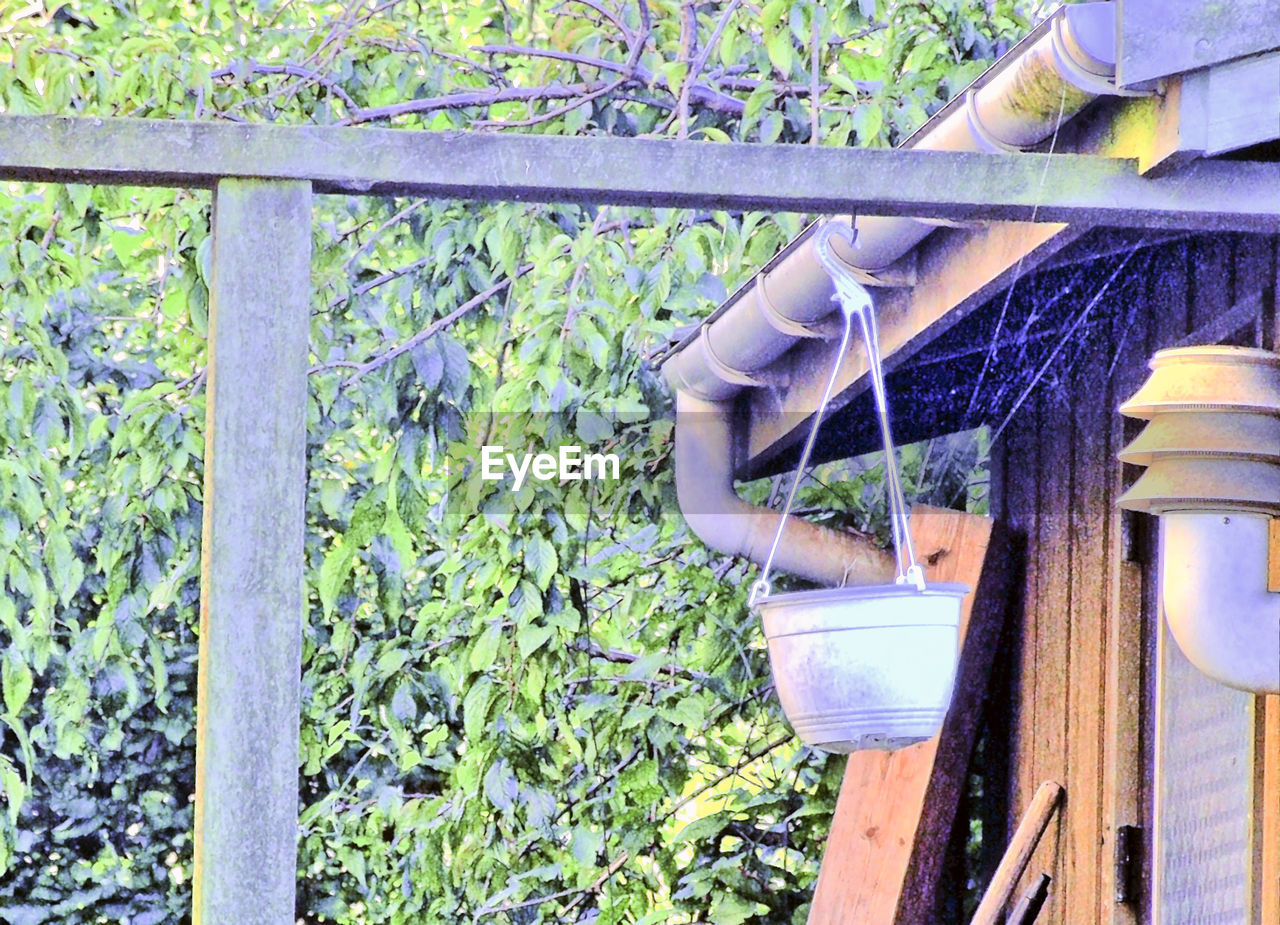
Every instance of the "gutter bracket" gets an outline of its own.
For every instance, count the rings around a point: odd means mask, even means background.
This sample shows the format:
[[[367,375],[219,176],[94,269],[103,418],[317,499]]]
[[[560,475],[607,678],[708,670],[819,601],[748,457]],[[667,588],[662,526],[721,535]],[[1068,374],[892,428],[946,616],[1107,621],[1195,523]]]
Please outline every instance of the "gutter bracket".
[[[827,339],[831,334],[831,326],[824,323],[824,318],[810,323],[801,322],[782,313],[773,303],[766,292],[765,283],[766,278],[762,277],[757,283],[755,289],[757,305],[762,316],[774,329],[783,334],[798,338],[813,339]]]
[[[1132,89],[1119,87],[1114,80],[1087,70],[1070,54],[1063,32],[1063,17],[1054,17],[1050,25],[1051,46],[1055,62],[1063,76],[1079,89],[1098,96],[1145,97],[1155,95],[1153,90]]]
[[[1009,153],[1020,153],[1023,149],[1019,146],[1007,143],[995,136],[982,122],[977,107],[975,90],[970,90],[965,93],[964,106],[965,115],[973,136],[984,153],[992,154]]]
[[[716,353],[710,342],[709,333],[710,323],[704,321],[700,328],[698,341],[709,368],[715,376],[725,382],[746,387],[763,387],[786,384],[780,381],[770,381],[755,371],[740,370],[724,362]]]

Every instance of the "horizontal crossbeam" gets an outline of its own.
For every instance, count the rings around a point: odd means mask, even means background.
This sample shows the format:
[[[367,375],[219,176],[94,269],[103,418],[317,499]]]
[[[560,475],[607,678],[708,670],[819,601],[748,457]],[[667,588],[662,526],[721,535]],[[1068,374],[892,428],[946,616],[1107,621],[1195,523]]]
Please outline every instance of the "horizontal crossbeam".
[[[665,207],[901,215],[960,220],[1026,220],[1205,230],[1280,231],[1280,163],[1202,161],[1161,179],[1139,176],[1134,161],[1073,154],[992,154],[559,136],[49,116],[0,116],[0,179],[34,181],[208,188],[223,176],[311,181],[316,193],[432,196],[478,200],[511,200]]]

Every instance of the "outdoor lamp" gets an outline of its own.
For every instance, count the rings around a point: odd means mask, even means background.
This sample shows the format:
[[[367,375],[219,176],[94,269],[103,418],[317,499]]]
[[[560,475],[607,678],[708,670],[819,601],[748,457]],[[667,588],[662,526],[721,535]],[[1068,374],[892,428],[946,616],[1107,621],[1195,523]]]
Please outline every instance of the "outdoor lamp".
[[[1162,609],[1178,647],[1199,670],[1225,685],[1259,693],[1280,693],[1280,354],[1253,348],[1207,346],[1159,350],[1150,362],[1151,376],[1120,409],[1121,414],[1150,421],[1144,431],[1118,455],[1122,461],[1147,467],[1141,478],[1118,500],[1121,507],[1158,515],[1160,523],[1160,574]]]

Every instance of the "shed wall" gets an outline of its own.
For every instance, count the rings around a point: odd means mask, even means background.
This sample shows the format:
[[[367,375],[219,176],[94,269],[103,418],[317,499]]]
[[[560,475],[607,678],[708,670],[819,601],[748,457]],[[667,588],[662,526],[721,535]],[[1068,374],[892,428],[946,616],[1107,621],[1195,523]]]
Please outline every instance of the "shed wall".
[[[1150,895],[1154,793],[1157,617],[1154,520],[1118,512],[1114,504],[1127,475],[1114,456],[1135,431],[1114,410],[1146,378],[1146,362],[1154,351],[1185,341],[1275,345],[1276,239],[1240,234],[1170,241],[1137,256],[1099,299],[1100,279],[1069,295],[1077,321],[1072,337],[1004,427],[993,447],[992,510],[1021,544],[1023,573],[993,692],[992,735],[1008,742],[1007,778],[995,802],[1007,801],[1006,833],[1011,832],[1041,781],[1055,779],[1066,787],[1065,806],[1044,837],[1024,877],[1027,885],[1043,870],[1054,880],[1038,925],[1151,922]],[[1115,902],[1114,832],[1117,825],[1140,825],[1148,844],[1131,902]],[[1262,293],[1262,307],[1245,326],[1221,323],[1234,305]],[[1203,695],[1233,701],[1241,696],[1220,687]]]

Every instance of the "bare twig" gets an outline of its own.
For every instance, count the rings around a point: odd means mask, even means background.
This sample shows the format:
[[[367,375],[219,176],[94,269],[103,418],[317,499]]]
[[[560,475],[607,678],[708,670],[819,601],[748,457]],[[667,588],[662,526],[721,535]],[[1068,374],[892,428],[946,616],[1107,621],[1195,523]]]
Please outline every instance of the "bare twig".
[[[574,85],[553,85],[534,87],[510,87],[500,89],[453,93],[434,97],[409,100],[385,106],[359,110],[341,121],[340,125],[351,125],[394,118],[405,115],[443,110],[491,106],[507,102],[521,102],[558,99],[573,99],[598,89],[602,84],[578,84]]]
[[[425,197],[414,200],[406,206],[398,211],[377,228],[369,237],[367,241],[351,254],[344,263],[344,270],[349,270],[352,265],[371,248],[385,231],[413,212],[431,200]]]
[[[714,49],[722,35],[731,17],[743,0],[731,0],[722,13],[707,42],[699,52],[690,69],[689,79],[692,80],[701,74],[711,53]]]
[[[510,286],[512,282],[533,269],[534,264],[527,264],[517,269],[514,274],[478,294],[398,345],[358,366],[353,374],[343,382],[341,389],[347,389],[364,376],[388,363],[407,352],[414,349],[490,299]]]
[[[686,71],[680,85],[677,100],[676,118],[678,126],[677,137],[683,139],[688,138],[689,102],[690,88],[697,77],[693,69],[693,59],[697,53],[697,12],[694,0],[684,0],[681,5],[681,36],[677,60],[686,63]]]
[[[629,80],[625,77],[621,77],[611,83],[600,87],[584,95],[561,107],[520,120],[483,120],[476,123],[477,127],[498,127],[498,128],[531,126],[557,118],[619,88]]]
[[[344,294],[337,297],[330,302],[329,309],[333,310],[379,287],[402,277],[434,261],[434,256],[428,256],[380,275],[355,288],[350,294]]]
[[[812,9],[811,40],[811,69],[809,94],[810,98],[810,123],[811,133],[810,144],[817,146],[820,142],[820,101],[819,78],[821,57],[819,42],[820,33],[819,26],[819,20],[820,6]]]
[[[577,897],[562,911],[566,913],[575,907],[588,896],[598,891],[629,859],[629,855],[624,850],[589,887],[568,889],[538,897],[511,903],[505,903],[497,907],[484,906],[475,913],[475,919],[535,906],[570,897]]]
[[[717,786],[725,780],[737,775],[743,768],[792,740],[794,736],[789,732],[742,756],[736,764],[683,798],[671,807],[663,817],[664,822],[686,805]]]
[[[563,912],[566,914],[582,902],[587,896],[592,895],[599,891],[606,882],[623,867],[629,858],[628,852],[623,851],[588,889],[581,891],[577,897],[564,908]]]
[[[618,13],[614,12],[595,0],[576,0],[574,1],[594,10],[614,24],[619,30],[629,37],[631,34],[625,22]]]
[[[329,77],[311,69],[289,62],[278,64],[265,64],[249,61],[242,66],[234,65],[221,68],[210,73],[210,79],[223,79],[240,76],[241,71],[246,69],[249,73],[259,75],[277,75],[282,74],[300,78],[320,84],[341,100],[349,113],[357,112],[360,108],[341,85]]]

